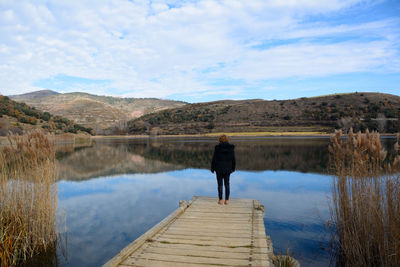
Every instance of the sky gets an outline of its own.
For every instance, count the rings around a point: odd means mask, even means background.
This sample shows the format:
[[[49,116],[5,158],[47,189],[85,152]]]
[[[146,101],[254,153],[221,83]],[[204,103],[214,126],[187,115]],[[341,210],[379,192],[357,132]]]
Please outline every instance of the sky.
[[[0,0],[0,94],[9,95],[48,89],[63,93],[80,91],[94,94],[127,97],[153,97],[186,101],[191,103],[227,99],[289,99],[347,92],[379,92],[400,95],[400,0],[262,0],[197,0],[179,1],[173,0],[135,1],[121,0],[105,1],[69,0],[40,1],[16,1]]]

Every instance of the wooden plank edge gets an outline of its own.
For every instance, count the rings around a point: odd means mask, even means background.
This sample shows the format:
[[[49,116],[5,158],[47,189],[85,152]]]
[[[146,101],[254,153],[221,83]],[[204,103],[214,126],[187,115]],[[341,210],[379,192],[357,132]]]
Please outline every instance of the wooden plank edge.
[[[266,230],[264,224],[265,207],[261,204],[259,200],[254,200],[253,203],[254,207],[253,214],[253,230],[259,234],[258,236],[254,238],[255,245],[253,253],[257,255],[262,255],[262,259],[261,261],[258,259],[254,262],[256,266],[275,266],[273,263],[274,254],[273,253],[273,246],[272,241],[269,235],[266,235]],[[262,218],[262,221],[256,219],[258,218]]]
[[[103,267],[114,267],[121,263],[131,255],[135,251],[143,245],[147,240],[152,238],[159,232],[182,214],[198,197],[195,196],[187,203],[181,200],[179,203],[179,207],[172,213],[150,229],[138,238],[124,248],[115,256],[104,264]]]

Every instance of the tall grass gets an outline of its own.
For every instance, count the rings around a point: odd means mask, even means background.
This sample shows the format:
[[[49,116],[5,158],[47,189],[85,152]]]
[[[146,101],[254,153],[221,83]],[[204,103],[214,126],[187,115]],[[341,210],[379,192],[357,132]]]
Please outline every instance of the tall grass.
[[[400,157],[398,153],[400,134],[395,145],[395,155],[387,156],[387,152],[382,147],[379,134],[374,132],[359,133],[355,134],[351,131],[346,139],[342,138],[341,131],[337,131],[331,138],[329,149],[331,153],[331,162],[336,174],[333,183],[331,211],[331,216],[328,226],[332,234],[332,243],[336,260],[336,265],[341,266],[400,266],[400,180],[399,176],[400,164]]]
[[[9,145],[0,149],[0,250],[1,266],[10,266],[22,263],[39,254],[46,252],[49,248],[54,248],[57,237],[56,231],[57,188],[55,183],[58,175],[55,160],[55,145],[42,131],[35,131],[23,136],[9,136]]]

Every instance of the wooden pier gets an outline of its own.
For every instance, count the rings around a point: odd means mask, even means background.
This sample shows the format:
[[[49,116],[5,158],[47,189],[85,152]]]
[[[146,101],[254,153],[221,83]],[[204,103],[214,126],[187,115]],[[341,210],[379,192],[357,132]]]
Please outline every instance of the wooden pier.
[[[195,196],[190,202],[180,201],[180,207],[162,221],[126,247],[117,255],[105,264],[104,267],[119,266],[193,266],[197,267],[204,266],[272,266],[272,243],[269,237],[265,235],[264,219],[264,208],[258,200],[244,199],[231,199],[229,205],[217,205],[217,198]]]

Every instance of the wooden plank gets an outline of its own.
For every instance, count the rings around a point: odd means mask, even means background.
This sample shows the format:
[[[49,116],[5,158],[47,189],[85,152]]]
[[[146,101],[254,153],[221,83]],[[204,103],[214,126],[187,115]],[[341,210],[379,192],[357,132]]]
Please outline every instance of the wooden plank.
[[[205,232],[209,232],[213,233],[218,232],[227,232],[232,233],[232,228],[226,227],[224,228],[219,226],[215,227],[203,225],[197,225],[182,224],[178,225],[173,225],[167,229],[170,230],[175,230],[190,231]],[[236,232],[247,232],[251,234],[252,228],[250,227],[241,227],[243,228],[238,230],[236,226],[235,231]]]
[[[230,251],[220,252],[222,251],[202,251],[195,249],[188,249],[164,248],[152,247],[148,249],[147,248],[146,252],[162,254],[167,255],[193,256],[198,256],[214,258],[220,258],[224,259],[228,258],[241,259],[248,259],[249,257],[248,253],[238,253]]]
[[[234,217],[251,216],[252,214],[251,212],[239,211],[226,211],[222,212],[216,211],[199,211],[195,212],[189,211],[184,215],[189,216],[217,216],[217,217],[221,216],[225,216],[230,217],[230,216]]]
[[[211,229],[207,227],[202,228],[204,229],[192,227],[189,226],[185,227],[177,227],[173,225],[172,225],[166,230],[168,231],[185,232],[202,233],[207,234],[224,233],[228,233],[233,234],[231,233],[233,232],[228,229],[224,230],[226,229],[217,228],[219,229]],[[239,230],[235,231],[235,233],[244,234],[251,234],[252,230],[253,229],[248,229],[244,230]],[[261,234],[262,234],[261,230],[260,233]]]
[[[168,255],[194,256],[196,257],[199,256],[214,258],[227,259],[233,258],[231,259],[242,259],[249,260],[249,251],[243,252],[238,252],[231,249],[227,251],[200,250],[196,248],[189,249],[187,248],[173,248],[169,247],[163,248],[155,247],[151,247],[146,250],[146,252]],[[254,254],[252,259],[264,259],[265,254]]]
[[[159,260],[139,259],[133,263],[128,263],[129,265],[124,264],[120,264],[119,266],[126,267],[136,266],[137,267],[186,267],[210,267],[210,265],[208,264],[185,263],[180,263],[171,261]]]
[[[162,237],[157,239],[158,242],[168,243],[189,244],[193,244],[201,246],[205,246],[210,245],[216,246],[235,247],[247,247],[251,246],[251,240],[249,239],[246,241],[241,239],[231,240],[203,240],[193,239],[191,240],[175,238],[168,238]]]
[[[202,236],[206,235],[206,236],[210,235],[218,237],[232,237],[230,236],[245,237],[251,235],[251,230],[245,231],[236,231],[236,233],[234,233],[227,231],[210,231],[206,229],[207,230],[201,231],[191,230],[191,231],[179,229],[175,230],[174,228],[173,230],[169,229],[166,233],[170,234],[183,235],[197,235]],[[262,232],[256,231],[254,233],[253,231],[254,237],[254,238],[258,238],[258,235],[263,233]]]
[[[202,251],[230,252],[241,253],[249,253],[251,248],[247,247],[231,247],[211,246],[213,245],[207,246],[202,246],[187,244],[168,244],[157,242],[153,242],[155,243],[152,243],[151,247],[166,248],[187,249]]]
[[[172,261],[160,260],[140,259],[139,259],[133,263],[124,264],[118,265],[120,266],[129,267],[133,266],[140,267],[188,267],[210,267],[210,265],[208,264],[187,263],[181,263]],[[219,265],[222,266],[229,266],[227,265]]]
[[[132,263],[134,264],[137,259],[141,259],[146,260],[146,259],[153,260],[165,261],[179,263],[187,263],[191,264],[195,263],[206,264],[220,265],[237,266],[246,266],[250,263],[248,259],[222,259],[218,258],[190,256],[172,255],[166,255],[154,253],[145,253],[147,254],[138,255],[134,257],[129,257],[122,263],[127,265]]]
[[[229,205],[218,205],[215,197],[195,197],[180,211],[176,211],[132,243],[106,264],[107,267],[115,266],[194,266],[198,267],[214,265],[225,266],[273,266],[269,255],[272,253],[272,241],[265,235],[264,218],[264,210],[259,201],[247,199],[231,199]]]
[[[178,228],[179,229],[183,229],[197,231],[195,230],[201,231],[205,231],[209,230],[218,231],[218,230],[222,232],[227,231],[231,232],[235,230],[240,231],[251,231],[252,229],[251,227],[244,225],[230,225],[229,227],[224,225],[219,225],[215,224],[207,226],[208,225],[194,223],[190,225],[188,224],[184,224],[180,223],[176,225],[174,229]]]
[[[257,219],[253,219],[251,216],[247,217],[240,218],[216,217],[192,217],[184,216],[186,217],[181,217],[180,221],[186,221],[184,220],[191,221],[196,221],[201,222],[203,221],[219,223],[218,222],[225,224],[231,224],[240,223],[251,224],[249,223],[259,220]],[[263,222],[263,220],[261,220],[259,221]],[[226,220],[229,219],[229,221]]]
[[[194,240],[214,241],[215,240],[225,241],[236,240],[251,240],[251,236],[250,235],[244,236],[239,236],[235,235],[222,237],[223,236],[205,235],[190,235],[192,234],[182,235],[164,233],[162,237],[167,239],[170,238]]]
[[[233,234],[230,232],[223,232],[225,233],[217,232],[212,233],[208,232],[204,232],[186,231],[175,231],[167,230],[169,231],[165,232],[165,235],[188,236],[198,236],[200,237],[205,236],[222,237],[234,237],[232,236],[239,238],[248,238],[251,233],[250,231],[246,233],[238,233]]]

